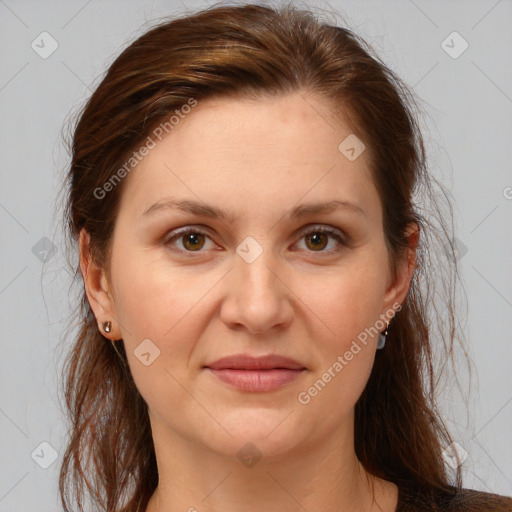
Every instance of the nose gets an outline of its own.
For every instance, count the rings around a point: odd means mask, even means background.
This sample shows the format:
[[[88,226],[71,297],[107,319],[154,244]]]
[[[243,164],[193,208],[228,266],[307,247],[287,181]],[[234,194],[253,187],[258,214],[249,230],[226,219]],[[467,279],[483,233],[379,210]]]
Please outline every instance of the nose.
[[[278,263],[270,250],[265,250],[256,260],[249,263],[235,253],[234,264],[224,283],[226,291],[220,314],[221,320],[231,329],[245,329],[252,334],[261,334],[285,328],[291,323],[293,316],[292,298],[293,294],[286,282],[286,277],[284,267]]]

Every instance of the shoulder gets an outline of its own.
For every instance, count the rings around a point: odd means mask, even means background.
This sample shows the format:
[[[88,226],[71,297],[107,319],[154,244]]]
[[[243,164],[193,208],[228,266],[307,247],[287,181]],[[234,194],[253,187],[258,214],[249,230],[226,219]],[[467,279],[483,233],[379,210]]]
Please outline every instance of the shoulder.
[[[442,491],[421,492],[408,487],[399,487],[399,494],[396,512],[508,512],[512,512],[512,497],[504,496],[471,489],[458,489],[453,486],[450,490]]]

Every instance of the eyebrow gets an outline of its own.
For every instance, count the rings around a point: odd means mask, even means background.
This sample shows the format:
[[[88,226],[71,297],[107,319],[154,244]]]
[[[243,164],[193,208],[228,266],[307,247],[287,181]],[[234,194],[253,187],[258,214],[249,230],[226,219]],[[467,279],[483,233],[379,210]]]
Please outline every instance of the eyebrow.
[[[175,209],[195,215],[221,219],[225,221],[233,221],[236,217],[217,207],[193,200],[168,200],[166,199],[153,204],[144,211],[142,215],[143,217],[160,210]],[[366,216],[366,214],[362,208],[355,204],[344,200],[333,200],[323,203],[318,203],[302,204],[291,209],[285,216],[287,219],[298,218],[323,213],[330,213],[339,209],[344,209]]]

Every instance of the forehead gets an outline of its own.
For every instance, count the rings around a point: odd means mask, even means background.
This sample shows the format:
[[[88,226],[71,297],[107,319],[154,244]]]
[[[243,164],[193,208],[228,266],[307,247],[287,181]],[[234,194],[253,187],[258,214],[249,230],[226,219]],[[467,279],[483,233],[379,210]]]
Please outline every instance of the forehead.
[[[352,141],[353,134],[347,123],[332,114],[332,105],[328,100],[299,93],[260,99],[223,98],[201,101],[172,128],[130,173],[125,184],[121,207],[140,213],[153,203],[168,197],[199,200],[222,207],[230,214],[236,209],[267,211],[272,205],[285,204],[291,207],[301,199],[316,201],[320,199],[350,199],[361,202],[375,202],[376,195],[369,169],[367,151],[363,151],[356,159],[350,160],[343,151],[346,140]]]

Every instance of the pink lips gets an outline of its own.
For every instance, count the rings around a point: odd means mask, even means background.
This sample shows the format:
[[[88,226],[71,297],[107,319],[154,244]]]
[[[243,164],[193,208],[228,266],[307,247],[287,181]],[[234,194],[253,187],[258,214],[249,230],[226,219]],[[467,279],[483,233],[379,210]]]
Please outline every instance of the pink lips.
[[[241,354],[233,356],[227,357],[218,360],[205,366],[210,372],[222,381],[244,391],[261,392],[274,390],[298,378],[306,369],[303,365],[292,359],[283,356],[275,355],[269,355],[256,358],[245,354]]]

